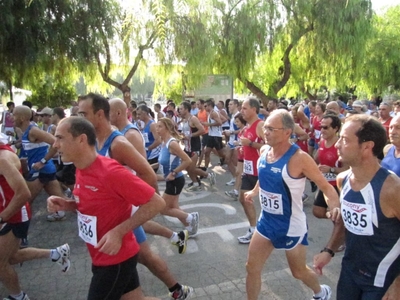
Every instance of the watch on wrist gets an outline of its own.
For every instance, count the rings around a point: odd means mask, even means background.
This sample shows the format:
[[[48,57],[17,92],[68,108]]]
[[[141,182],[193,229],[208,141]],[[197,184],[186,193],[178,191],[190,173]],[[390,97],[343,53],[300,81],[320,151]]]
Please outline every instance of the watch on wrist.
[[[249,147],[252,147],[253,143],[254,142],[250,142]]]
[[[39,161],[43,164],[46,164],[47,162],[48,161],[44,158],[43,158]]]
[[[331,167],[330,170],[331,173],[335,173],[335,168]]]
[[[324,249],[320,251],[320,253],[325,252],[329,253],[331,256],[332,257],[336,256],[335,255],[334,251],[326,247]]]

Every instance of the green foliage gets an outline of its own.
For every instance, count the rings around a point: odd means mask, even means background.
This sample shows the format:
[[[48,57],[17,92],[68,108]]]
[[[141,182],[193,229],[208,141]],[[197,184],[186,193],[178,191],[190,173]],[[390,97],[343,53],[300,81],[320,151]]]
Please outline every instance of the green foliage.
[[[71,83],[65,82],[46,76],[46,77],[42,79],[41,84],[33,88],[32,96],[27,99],[39,107],[43,107],[47,106],[51,108],[58,107],[68,107],[73,99],[75,101],[77,96],[74,87]]]

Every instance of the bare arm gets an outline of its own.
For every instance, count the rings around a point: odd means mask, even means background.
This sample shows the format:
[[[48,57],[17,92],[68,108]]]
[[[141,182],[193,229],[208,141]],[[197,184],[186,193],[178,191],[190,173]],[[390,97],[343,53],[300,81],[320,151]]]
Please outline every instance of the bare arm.
[[[192,137],[200,136],[204,134],[205,132],[204,126],[202,125],[197,117],[193,116],[191,119],[192,123],[193,126],[197,128],[197,132],[192,134]]]
[[[158,190],[156,174],[147,161],[132,145],[126,138],[122,137],[118,137],[114,139],[114,140],[111,146],[112,159],[113,158],[121,164],[127,166],[136,172],[139,177],[157,190]]]
[[[142,137],[141,133],[134,129],[130,129],[132,130],[128,130],[125,134],[125,137],[133,146],[146,160],[147,157],[146,152],[143,141],[143,137]]]
[[[26,203],[31,196],[30,192],[26,183],[24,179],[19,171],[20,167],[20,163],[18,157],[12,152],[8,153],[4,150],[0,158],[0,174],[3,175],[13,191],[14,191],[14,195],[9,204],[1,213],[1,216],[5,222],[21,209]]]
[[[151,133],[152,133],[154,137],[154,141],[149,147],[148,145],[148,150],[151,150],[157,147],[161,144],[161,140],[157,132],[156,131],[156,124],[153,122],[150,126]]]

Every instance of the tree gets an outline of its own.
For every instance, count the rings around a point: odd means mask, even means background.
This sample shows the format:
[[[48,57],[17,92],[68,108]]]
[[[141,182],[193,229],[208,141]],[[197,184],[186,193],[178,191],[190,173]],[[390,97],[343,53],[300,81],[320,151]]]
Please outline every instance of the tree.
[[[202,3],[201,7],[182,17],[181,26],[175,29],[175,49],[178,44],[181,51],[174,52],[176,60],[187,62],[183,69],[189,78],[201,69],[206,70],[210,65],[216,73],[231,75],[240,80],[244,86],[264,101],[275,96],[288,84],[307,90],[307,86],[314,88],[322,83],[326,84],[333,83],[342,85],[350,80],[356,80],[360,69],[354,68],[364,57],[366,41],[370,32],[372,12],[370,0],[356,0],[352,1],[342,0],[335,1],[325,0],[302,1],[292,0],[271,1],[243,0],[229,0],[227,1],[207,1]],[[203,49],[203,56],[197,46],[190,43],[199,40]],[[201,19],[196,17],[201,14]]]

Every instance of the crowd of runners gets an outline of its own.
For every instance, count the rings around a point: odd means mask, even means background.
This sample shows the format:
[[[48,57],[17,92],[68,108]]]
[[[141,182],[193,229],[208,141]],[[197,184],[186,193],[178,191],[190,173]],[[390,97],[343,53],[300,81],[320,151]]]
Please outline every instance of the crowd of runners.
[[[98,94],[90,93],[79,98],[68,112],[60,107],[33,110],[29,100],[18,107],[9,102],[1,120],[3,132],[0,139],[0,280],[9,293],[8,300],[29,300],[28,296],[21,287],[13,265],[29,260],[45,258],[60,265],[63,272],[67,272],[72,260],[68,243],[49,250],[29,247],[28,227],[32,217],[31,204],[43,189],[49,196],[47,204],[49,222],[64,221],[69,210],[77,213],[79,237],[86,243],[92,262],[92,276],[87,299],[156,299],[142,293],[136,263],[142,264],[164,283],[172,299],[189,299],[193,294],[193,288],[178,282],[163,259],[152,251],[146,239],[146,233],[167,238],[179,254],[185,254],[188,239],[196,236],[201,225],[200,213],[183,211],[179,205],[179,196],[183,190],[190,193],[201,193],[205,190],[212,191],[219,177],[211,170],[210,154],[218,156],[220,166],[232,175],[226,184],[232,189],[225,192],[227,199],[240,201],[250,226],[242,236],[237,237],[238,243],[249,244],[246,285],[247,300],[258,299],[261,287],[261,274],[265,263],[274,249],[284,250],[293,276],[310,288],[313,299],[331,299],[332,290],[328,285],[320,284],[318,276],[338,251],[345,251],[336,295],[338,300],[367,299],[400,300],[400,198],[395,196],[400,187],[400,124],[400,101],[360,101],[355,97],[346,104],[342,101],[305,101],[270,100],[265,108],[258,99],[216,101],[212,99],[178,103],[169,100],[164,108],[158,103],[151,107],[145,102],[125,101],[118,98],[108,99]],[[306,266],[308,231],[303,204],[311,196],[304,193],[307,180],[314,195],[313,213],[314,217],[332,220],[332,234],[319,254],[315,256],[313,268]],[[176,218],[182,223],[181,230],[176,232],[152,220],[158,214]],[[261,205],[261,214],[257,215],[254,199]],[[165,181],[165,190],[160,192],[157,184]]]

